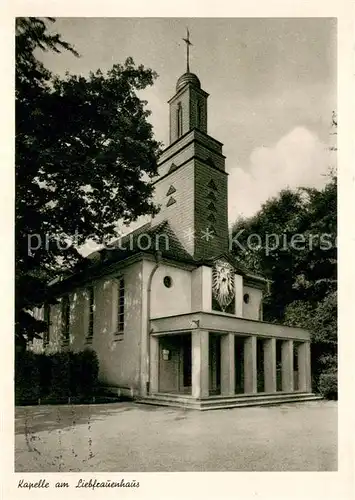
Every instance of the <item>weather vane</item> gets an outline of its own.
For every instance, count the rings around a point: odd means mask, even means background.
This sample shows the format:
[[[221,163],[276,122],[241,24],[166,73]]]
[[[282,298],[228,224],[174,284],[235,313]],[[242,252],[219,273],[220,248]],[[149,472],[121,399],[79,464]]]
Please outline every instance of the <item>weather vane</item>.
[[[186,44],[187,64],[187,73],[191,72],[190,71],[189,66],[189,46],[192,45],[189,38],[190,36],[188,28],[187,29],[187,33],[186,38],[183,38],[183,40]]]

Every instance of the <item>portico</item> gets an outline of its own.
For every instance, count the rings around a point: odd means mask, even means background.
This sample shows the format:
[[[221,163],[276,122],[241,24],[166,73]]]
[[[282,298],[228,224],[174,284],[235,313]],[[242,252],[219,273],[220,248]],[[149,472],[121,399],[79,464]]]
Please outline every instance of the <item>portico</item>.
[[[240,318],[225,314],[200,312],[170,317],[155,318],[151,322],[150,345],[150,386],[149,397],[155,399],[160,396],[166,399],[180,401],[182,396],[185,407],[189,399],[193,406],[202,409],[207,402],[217,407],[221,401],[228,402],[228,406],[239,406],[247,404],[263,404],[287,400],[300,399],[311,392],[310,351],[310,340],[308,331],[301,329]],[[190,342],[184,342],[192,347],[189,355],[191,366],[190,388],[178,383],[184,379],[186,384],[186,348],[182,350],[179,340],[190,337]],[[277,383],[277,343],[281,353],[281,387]],[[177,381],[172,390],[168,390],[167,380],[173,378]],[[219,342],[219,349],[214,349]],[[216,352],[219,359],[217,363]],[[172,346],[171,352],[168,345]]]

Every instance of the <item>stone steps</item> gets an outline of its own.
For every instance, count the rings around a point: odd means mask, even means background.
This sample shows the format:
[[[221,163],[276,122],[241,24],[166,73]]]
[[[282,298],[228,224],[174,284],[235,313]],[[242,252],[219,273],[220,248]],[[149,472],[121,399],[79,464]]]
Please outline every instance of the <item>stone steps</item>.
[[[154,395],[143,398],[136,399],[136,403],[164,406],[169,406],[190,409],[204,410],[223,409],[241,407],[257,406],[262,405],[268,406],[281,404],[302,402],[323,399],[312,393],[305,393],[279,393],[268,394],[266,393],[230,396],[231,397],[215,396],[207,399],[195,400],[191,396],[160,394]]]

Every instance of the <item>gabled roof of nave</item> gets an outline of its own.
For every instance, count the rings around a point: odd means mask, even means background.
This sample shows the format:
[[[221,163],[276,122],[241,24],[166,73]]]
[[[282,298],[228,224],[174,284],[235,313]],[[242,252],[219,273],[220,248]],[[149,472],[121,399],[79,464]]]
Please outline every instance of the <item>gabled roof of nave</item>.
[[[213,267],[215,260],[222,260],[226,261],[235,268],[236,273],[259,282],[267,282],[266,278],[262,275],[257,276],[249,270],[231,253],[226,252],[215,256],[211,258],[201,259],[195,258],[187,252],[171,227],[168,221],[165,220],[160,223],[155,225],[150,222],[142,225],[131,232],[111,243],[110,248],[105,248],[91,254],[84,259],[79,267],[69,276],[63,279],[61,282],[53,283],[54,287],[65,288],[70,286],[71,282],[75,287],[82,281],[105,276],[105,269],[108,275],[112,270],[112,266],[117,263],[121,263],[133,256],[138,254],[155,255],[159,252],[160,257],[166,261],[171,261],[175,263],[187,264],[197,267],[204,265]],[[152,248],[141,250],[139,243],[139,238],[145,235],[152,241]],[[166,236],[169,243],[167,248],[165,244],[166,239],[162,236]],[[157,248],[155,241],[160,242]],[[142,246],[147,242],[143,241]],[[158,240],[155,238],[159,236]]]

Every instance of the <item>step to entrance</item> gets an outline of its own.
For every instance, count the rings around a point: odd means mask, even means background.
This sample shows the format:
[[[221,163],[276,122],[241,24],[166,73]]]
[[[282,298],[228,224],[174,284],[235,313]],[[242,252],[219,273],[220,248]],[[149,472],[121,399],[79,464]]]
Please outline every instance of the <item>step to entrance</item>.
[[[259,394],[252,394],[240,396],[220,397],[214,396],[207,399],[196,400],[190,396],[183,396],[163,394],[148,396],[144,398],[140,398],[135,401],[138,403],[162,406],[169,406],[188,409],[206,410],[234,408],[238,407],[261,406],[259,405],[267,406],[318,400],[323,398],[312,393],[293,393],[271,394],[261,393]]]

